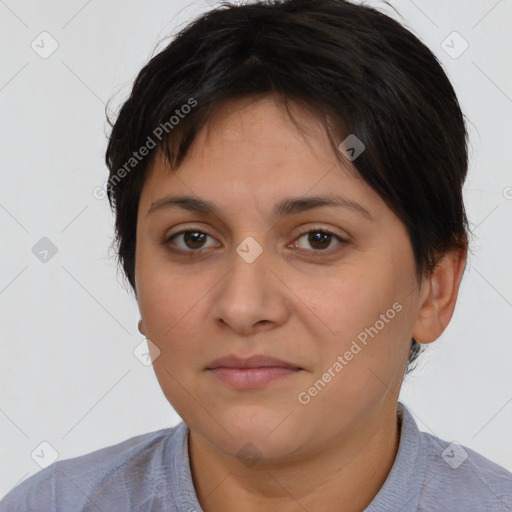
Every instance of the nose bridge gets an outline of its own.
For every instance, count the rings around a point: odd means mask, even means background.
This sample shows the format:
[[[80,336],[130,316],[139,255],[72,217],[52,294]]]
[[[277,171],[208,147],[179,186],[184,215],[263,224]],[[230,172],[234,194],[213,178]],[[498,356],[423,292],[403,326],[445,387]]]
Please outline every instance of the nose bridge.
[[[271,257],[270,250],[262,245],[253,235],[248,235],[236,246],[232,261],[232,268],[226,277],[216,298],[215,311],[216,317],[240,332],[250,330],[256,323],[281,322],[286,311],[284,299],[279,288],[279,283],[267,267],[271,265]]]
[[[257,241],[256,235],[252,234],[247,236],[236,246],[232,264],[232,270],[228,278],[231,285],[235,285],[236,292],[241,286],[243,292],[245,287],[250,287],[250,290],[245,290],[256,295],[269,288],[266,277],[267,271],[266,267],[269,263],[269,248],[263,246],[262,236]]]
[[[250,265],[259,259],[267,260],[268,247],[264,249],[263,244],[265,243],[262,236],[257,237],[258,241],[255,237],[255,233],[247,236],[240,242],[236,248],[236,253],[246,264]],[[261,257],[265,251],[266,253],[264,258]]]

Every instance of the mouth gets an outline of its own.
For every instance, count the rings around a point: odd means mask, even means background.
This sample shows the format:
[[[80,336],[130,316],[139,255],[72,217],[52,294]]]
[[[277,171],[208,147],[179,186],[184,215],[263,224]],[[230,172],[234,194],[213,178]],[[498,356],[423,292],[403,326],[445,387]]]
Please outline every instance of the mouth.
[[[278,368],[303,369],[296,365],[280,359],[264,355],[255,355],[244,359],[234,355],[229,355],[215,360],[208,364],[206,369],[210,370],[218,368],[231,368],[246,369],[271,367]]]
[[[218,359],[212,362],[207,366],[206,370],[226,384],[237,389],[253,389],[262,387],[274,381],[293,376],[303,372],[304,369],[293,364],[273,357],[261,355],[254,356],[244,359],[233,355]]]

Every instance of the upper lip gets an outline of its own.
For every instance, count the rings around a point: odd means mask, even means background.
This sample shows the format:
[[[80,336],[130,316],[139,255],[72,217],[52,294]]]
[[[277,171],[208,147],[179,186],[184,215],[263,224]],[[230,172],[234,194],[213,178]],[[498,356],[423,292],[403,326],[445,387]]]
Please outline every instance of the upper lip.
[[[248,358],[241,358],[234,355],[230,355],[216,359],[207,365],[207,369],[212,369],[220,367],[233,368],[247,368],[270,367],[280,367],[300,369],[299,367],[291,363],[266,355],[255,355]]]

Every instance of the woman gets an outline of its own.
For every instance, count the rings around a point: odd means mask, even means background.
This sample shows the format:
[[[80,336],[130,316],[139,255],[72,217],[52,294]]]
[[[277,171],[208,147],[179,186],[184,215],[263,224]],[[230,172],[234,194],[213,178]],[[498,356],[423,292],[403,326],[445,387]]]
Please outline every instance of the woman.
[[[111,133],[106,159],[110,174],[106,192],[115,213],[119,260],[136,296],[141,314],[140,331],[147,337],[155,372],[164,394],[184,421],[175,427],[145,434],[93,453],[55,463],[18,485],[1,504],[0,510],[209,511],[322,511],[512,510],[512,474],[472,450],[419,431],[407,407],[397,400],[402,381],[418,356],[420,346],[437,340],[452,317],[468,251],[468,226],[461,192],[467,170],[466,128],[454,90],[434,55],[406,29],[377,10],[339,0],[289,0],[222,6],[196,19],[142,69]]]

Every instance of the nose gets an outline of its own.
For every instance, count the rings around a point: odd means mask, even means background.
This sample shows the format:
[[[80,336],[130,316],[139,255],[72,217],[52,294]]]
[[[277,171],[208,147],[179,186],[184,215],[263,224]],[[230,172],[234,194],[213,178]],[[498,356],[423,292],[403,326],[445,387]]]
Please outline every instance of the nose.
[[[279,275],[279,270],[269,249],[265,249],[254,238],[246,243],[242,242],[234,253],[231,262],[231,269],[224,278],[219,285],[213,309],[215,321],[225,328],[229,327],[240,336],[254,334],[261,331],[272,329],[286,322],[291,310],[290,292]]]

